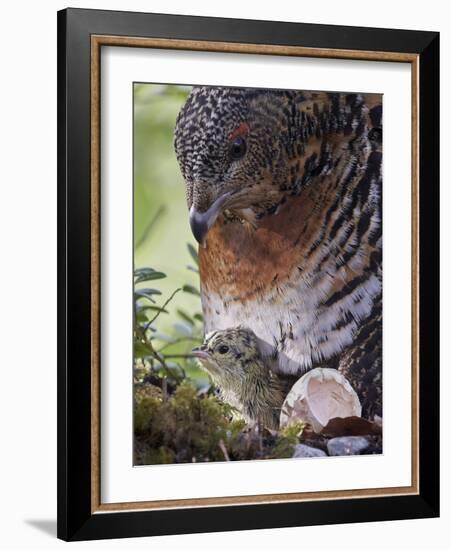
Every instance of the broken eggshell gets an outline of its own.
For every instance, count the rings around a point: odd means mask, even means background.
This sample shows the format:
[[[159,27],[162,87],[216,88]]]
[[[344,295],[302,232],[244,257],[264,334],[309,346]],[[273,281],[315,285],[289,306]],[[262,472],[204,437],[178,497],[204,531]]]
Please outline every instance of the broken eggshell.
[[[327,368],[315,368],[303,375],[293,386],[285,399],[281,409],[280,420],[280,426],[284,427],[296,421],[303,421],[311,425],[313,430],[318,433],[325,427],[332,418],[344,418],[352,416],[361,416],[361,406],[358,396],[346,378],[335,369]]]

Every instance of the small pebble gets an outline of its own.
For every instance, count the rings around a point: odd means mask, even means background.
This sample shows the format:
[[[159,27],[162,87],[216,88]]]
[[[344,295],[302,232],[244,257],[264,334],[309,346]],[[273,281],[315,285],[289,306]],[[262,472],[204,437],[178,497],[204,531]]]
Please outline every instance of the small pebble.
[[[364,437],[358,436],[344,436],[334,438],[328,441],[327,446],[329,455],[333,456],[354,455],[360,454],[360,453],[368,448],[369,444],[368,440]]]
[[[299,444],[295,446],[295,451],[292,458],[302,458],[319,457],[323,457],[327,456],[325,452],[320,449],[316,448],[303,444]]]

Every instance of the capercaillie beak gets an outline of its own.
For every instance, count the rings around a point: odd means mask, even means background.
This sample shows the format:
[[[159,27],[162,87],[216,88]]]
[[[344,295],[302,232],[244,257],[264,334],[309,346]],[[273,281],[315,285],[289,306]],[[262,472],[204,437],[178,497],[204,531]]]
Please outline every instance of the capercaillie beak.
[[[206,244],[206,240],[208,232],[224,208],[230,193],[225,193],[213,202],[213,203],[205,212],[201,212],[196,209],[195,204],[192,205],[190,209],[189,220],[193,235],[198,243],[205,248]]]
[[[205,247],[206,242],[206,238],[209,228],[209,218],[206,217],[205,214],[199,213],[193,206],[190,210],[189,220],[192,233],[197,242],[202,246]]]

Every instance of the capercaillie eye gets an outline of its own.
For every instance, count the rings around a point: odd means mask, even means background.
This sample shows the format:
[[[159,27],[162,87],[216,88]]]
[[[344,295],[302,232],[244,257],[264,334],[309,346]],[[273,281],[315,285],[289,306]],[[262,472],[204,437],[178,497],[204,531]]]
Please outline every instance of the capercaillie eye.
[[[223,354],[227,353],[229,351],[229,347],[225,345],[220,345],[218,349],[218,353]]]
[[[244,157],[247,149],[247,145],[245,140],[242,136],[237,136],[231,143],[229,149],[229,155],[232,160],[239,160]]]

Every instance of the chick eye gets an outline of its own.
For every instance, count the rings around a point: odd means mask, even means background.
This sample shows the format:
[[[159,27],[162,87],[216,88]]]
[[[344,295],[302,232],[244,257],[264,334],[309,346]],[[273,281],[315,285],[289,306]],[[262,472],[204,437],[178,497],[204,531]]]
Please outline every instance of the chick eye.
[[[227,353],[229,351],[229,347],[225,345],[220,345],[218,349],[218,353],[223,354]]]
[[[232,160],[238,160],[244,157],[247,149],[247,145],[245,140],[242,136],[238,136],[230,143],[229,153]]]

